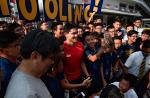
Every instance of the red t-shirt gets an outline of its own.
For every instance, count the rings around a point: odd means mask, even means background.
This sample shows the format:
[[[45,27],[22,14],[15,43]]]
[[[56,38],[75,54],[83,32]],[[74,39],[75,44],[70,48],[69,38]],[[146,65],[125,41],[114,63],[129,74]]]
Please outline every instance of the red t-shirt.
[[[81,65],[82,57],[84,52],[84,48],[82,43],[81,42],[77,42],[74,46],[70,46],[66,44],[68,43],[64,42],[64,55],[63,62],[64,68],[64,72],[68,80],[73,80],[78,79],[81,75]]]

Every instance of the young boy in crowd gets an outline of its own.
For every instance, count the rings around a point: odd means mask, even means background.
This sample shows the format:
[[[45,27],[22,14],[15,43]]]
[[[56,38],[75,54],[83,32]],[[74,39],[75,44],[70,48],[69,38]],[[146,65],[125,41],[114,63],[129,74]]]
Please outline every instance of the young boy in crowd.
[[[48,23],[45,21],[40,21],[37,27],[39,29],[43,31],[48,31]]]
[[[128,24],[127,26],[126,24],[125,33],[123,39],[123,43],[124,43],[128,40],[127,33],[135,28],[133,26],[132,24]]]
[[[93,22],[89,22],[91,23],[88,23],[88,28],[89,26],[90,30],[91,33],[95,31],[95,27]]]
[[[4,95],[6,91],[7,86],[10,80],[12,74],[16,68],[17,67],[16,60],[19,55],[20,51],[20,44],[19,37],[21,36],[13,32],[5,31],[1,31],[0,34],[0,68],[2,75],[1,80],[2,78],[1,83],[2,81],[1,94],[1,98],[5,96]]]
[[[103,35],[103,25],[99,23],[100,24],[96,23],[98,24],[95,24],[95,32],[100,35]]]
[[[117,86],[117,89],[118,87],[123,94],[124,94],[124,98],[138,98],[138,97],[136,93],[133,88],[134,88],[135,85],[137,80],[136,76],[135,76],[131,74],[125,74],[121,80],[120,82],[114,82],[111,84]]]
[[[107,28],[107,32],[110,36],[112,39],[118,34],[116,32],[114,26],[108,26]]]
[[[132,74],[136,76],[140,79],[144,76],[144,75],[150,68],[149,64],[150,66],[149,60],[150,62],[150,40],[146,40],[143,44],[141,51],[138,51],[131,54],[126,61],[125,64],[124,64],[128,71],[128,73]]]
[[[125,58],[125,49],[123,45],[122,44],[122,38],[119,36],[115,36],[114,39],[114,44],[115,52],[117,56],[116,63],[114,67],[113,65],[113,72],[114,76],[112,77],[116,80],[119,80],[121,76],[125,73],[126,73],[126,69],[124,68],[124,64],[126,59]]]
[[[140,48],[136,45],[136,41],[138,36],[138,32],[134,30],[132,30],[127,33],[128,39],[126,43],[124,44],[125,48],[126,55],[125,53],[126,57],[127,60],[128,56],[134,52],[138,51],[139,49]]]
[[[115,36],[114,38],[114,42],[115,52],[117,53],[117,57],[120,58],[123,63],[125,62],[125,56],[124,58],[125,54],[125,47],[123,46],[122,39],[120,36]]]
[[[81,26],[78,26],[78,30],[77,28],[78,34],[78,41],[82,42],[83,43],[84,42],[83,38],[83,34],[84,32]]]
[[[40,30],[36,30],[28,33],[25,37],[21,45],[20,53],[23,59],[22,60],[20,64],[15,71],[12,76],[7,89],[5,96],[5,98],[46,98],[52,98],[51,95],[47,89],[47,88],[40,78],[49,68],[53,63],[54,65],[54,59],[60,51],[58,44],[55,39],[52,35],[46,32]]]
[[[109,82],[110,84],[110,82],[113,78],[113,67],[115,66],[117,58],[117,55],[114,51],[114,44],[110,42],[108,46],[106,46],[105,51],[105,52],[101,57],[101,69],[100,67],[101,71],[101,74],[103,86],[106,86]]]
[[[97,44],[95,40],[94,35],[90,34],[86,36],[86,43],[87,47],[86,45],[84,53],[85,55],[85,63],[88,71],[92,79],[92,82],[90,88],[88,89],[88,93],[89,95],[92,94],[99,92],[102,87],[101,83],[100,74],[100,60],[97,56],[96,54],[97,54],[100,49],[100,48]]]
[[[133,21],[134,29],[135,31],[139,32],[138,35],[140,37],[143,30],[142,25],[142,19],[140,17],[136,17],[136,19],[135,17]]]
[[[150,30],[143,30],[142,33],[141,37],[137,38],[137,39],[136,43],[139,48],[142,49],[143,42],[147,41],[145,40],[150,40]]]
[[[64,35],[64,30],[63,23],[59,22],[53,22],[52,26],[54,37],[57,39],[63,39]],[[64,40],[65,40],[65,39],[64,38]]]
[[[100,98],[124,98],[124,97],[122,93],[123,92],[120,92],[119,88],[118,88],[114,85],[108,85],[104,88],[103,88],[100,94]]]
[[[125,33],[121,30],[122,24],[121,26],[121,21],[117,19],[115,19],[113,23],[114,28],[116,33],[117,33],[117,36],[119,36],[123,38],[124,34]]]

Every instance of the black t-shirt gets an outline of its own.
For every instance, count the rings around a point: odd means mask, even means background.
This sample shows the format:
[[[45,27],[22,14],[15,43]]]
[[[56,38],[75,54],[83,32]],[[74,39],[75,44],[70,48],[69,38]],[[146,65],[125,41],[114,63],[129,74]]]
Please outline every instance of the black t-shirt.
[[[129,56],[129,55],[133,53],[133,52],[140,51],[140,49],[136,43],[136,42],[131,45],[127,44],[129,43],[127,41],[125,45],[124,43],[125,54],[126,60]]]

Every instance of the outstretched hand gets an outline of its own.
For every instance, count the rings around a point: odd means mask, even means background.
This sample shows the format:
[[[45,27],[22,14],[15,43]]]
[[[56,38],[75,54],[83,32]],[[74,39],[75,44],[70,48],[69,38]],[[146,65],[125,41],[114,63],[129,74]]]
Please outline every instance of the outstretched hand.
[[[89,77],[85,79],[82,83],[83,86],[87,88],[90,87],[92,79]]]

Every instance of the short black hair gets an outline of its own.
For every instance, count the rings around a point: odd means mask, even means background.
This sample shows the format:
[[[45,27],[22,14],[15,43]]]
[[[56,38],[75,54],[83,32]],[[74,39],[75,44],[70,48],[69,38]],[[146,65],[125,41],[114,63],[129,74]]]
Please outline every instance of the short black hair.
[[[147,40],[143,42],[143,44],[142,48],[150,48],[150,40]]]
[[[53,22],[52,25],[51,29],[52,28],[54,30],[56,30],[58,25],[63,25],[63,23],[61,22]]]
[[[150,37],[150,30],[143,30],[142,33],[143,34],[149,35]]]
[[[97,23],[96,22],[95,27],[98,26],[104,27],[103,26],[103,24],[101,23]]]
[[[128,24],[127,23],[126,28],[131,26],[132,27],[134,28],[133,24]]]
[[[9,44],[13,43],[14,42],[19,39],[20,35],[15,33],[16,32],[8,31],[1,31],[0,34],[0,48],[7,48]]]
[[[101,19],[102,21],[102,17],[98,15],[94,15],[93,18],[94,20]]]
[[[115,40],[122,40],[122,37],[120,36],[116,36],[112,39]]]
[[[83,27],[79,25],[77,28],[79,29],[83,29]]]
[[[37,26],[38,29],[40,29],[41,25],[47,21],[42,20],[42,21],[39,22]]]
[[[97,32],[93,32],[88,35],[91,36],[97,39],[97,38],[99,34]]]
[[[118,89],[115,85],[109,84],[111,85],[107,85],[104,89],[102,89],[101,95],[100,93],[100,98],[124,98],[124,97],[120,90],[119,91],[119,87]]]
[[[133,23],[134,22],[138,20],[142,21],[143,20],[139,17],[136,17],[133,19]]]
[[[127,36],[132,36],[134,34],[138,34],[138,32],[134,30],[130,30],[127,34]]]
[[[129,74],[124,74],[122,78],[123,79],[129,82],[130,86],[130,87],[134,87],[137,82],[137,77],[132,74],[128,73]]]
[[[87,25],[85,28],[86,29],[90,29]]]
[[[21,56],[25,59],[29,59],[33,51],[37,51],[38,53],[42,55],[43,58],[45,58],[49,56],[51,54],[56,54],[58,53],[60,49],[59,50],[59,45],[58,43],[53,36],[49,33],[45,31],[39,30],[33,30],[29,32],[25,37],[21,45]]]
[[[114,19],[113,23],[117,22],[121,23],[121,20],[119,19]]]
[[[94,25],[93,21],[92,21],[87,24],[88,25],[90,24]]]
[[[115,26],[111,25],[107,27],[107,31],[110,29],[115,28],[113,27]]]
[[[82,36],[82,37],[85,42],[85,38],[90,35],[91,32],[84,32]]]
[[[75,28],[76,30],[77,26],[77,25],[73,23],[66,23],[64,27],[64,31],[65,33],[69,33],[71,29],[74,29]]]
[[[17,27],[21,27],[22,26],[17,23],[10,23],[8,24],[8,28],[10,31],[14,31]]]

